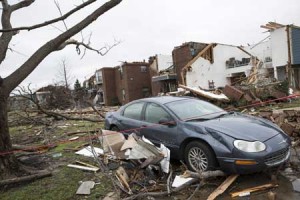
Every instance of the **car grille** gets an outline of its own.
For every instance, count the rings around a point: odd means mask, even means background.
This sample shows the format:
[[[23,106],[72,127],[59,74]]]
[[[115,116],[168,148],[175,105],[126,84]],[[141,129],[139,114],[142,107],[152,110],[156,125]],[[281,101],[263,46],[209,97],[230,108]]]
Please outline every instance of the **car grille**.
[[[288,147],[286,148],[276,152],[270,156],[266,157],[265,160],[265,164],[269,166],[274,166],[279,164],[284,161],[289,157],[290,153],[290,149]]]

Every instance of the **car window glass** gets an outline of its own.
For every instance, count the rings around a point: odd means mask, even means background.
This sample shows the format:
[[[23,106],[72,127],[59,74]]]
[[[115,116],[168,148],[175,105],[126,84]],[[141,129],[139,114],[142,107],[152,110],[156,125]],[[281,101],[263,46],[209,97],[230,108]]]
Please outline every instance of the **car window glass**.
[[[221,112],[224,112],[224,110],[216,106],[204,101],[196,100],[181,100],[183,101],[178,101],[172,102],[167,104],[167,107],[175,113],[180,119],[185,120],[198,117],[209,118],[213,117]]]
[[[140,120],[141,120],[141,115],[144,103],[142,102],[138,102],[140,103],[135,103],[128,106],[124,109],[123,116],[126,117],[133,119]]]
[[[145,113],[145,121],[152,123],[154,123],[158,124],[160,119],[164,118],[168,120],[171,120],[171,118],[169,114],[160,106],[156,104],[152,103],[149,103],[146,108]]]

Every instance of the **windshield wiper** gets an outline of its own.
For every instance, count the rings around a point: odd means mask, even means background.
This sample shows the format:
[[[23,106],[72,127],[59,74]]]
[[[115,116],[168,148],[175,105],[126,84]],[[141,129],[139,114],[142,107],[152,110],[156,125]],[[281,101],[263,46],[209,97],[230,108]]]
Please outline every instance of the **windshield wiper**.
[[[210,118],[204,118],[200,117],[198,118],[193,118],[185,120],[186,122],[197,121],[204,121],[212,119]]]
[[[234,114],[234,111],[228,111],[230,112],[223,113],[219,115],[212,118],[209,119],[214,119],[223,117],[229,115]]]

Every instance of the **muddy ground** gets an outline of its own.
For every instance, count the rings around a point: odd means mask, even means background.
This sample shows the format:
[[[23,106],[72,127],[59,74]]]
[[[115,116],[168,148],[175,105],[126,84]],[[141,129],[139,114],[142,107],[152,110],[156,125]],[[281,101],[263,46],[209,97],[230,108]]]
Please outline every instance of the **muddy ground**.
[[[67,167],[67,165],[79,160],[94,165],[98,165],[92,158],[76,155],[74,149],[78,149],[91,142],[90,136],[98,133],[96,130],[103,128],[103,123],[96,123],[84,121],[77,121],[63,120],[57,121],[37,113],[31,115],[36,121],[31,121],[23,117],[22,113],[18,113],[10,112],[10,131],[13,144],[32,146],[55,144],[55,146],[48,148],[42,148],[37,151],[25,152],[18,152],[16,155],[22,164],[36,170],[46,169],[52,172],[52,176],[26,183],[10,185],[0,188],[0,199],[6,200],[25,199],[62,199],[103,199],[107,193],[114,191],[114,187],[108,175],[113,175],[113,170],[103,173],[100,172],[96,173],[84,171]],[[216,199],[231,199],[229,192],[236,191],[276,181],[279,187],[251,194],[246,197],[239,197],[236,199],[268,199],[271,192],[276,195],[276,199],[300,199],[300,193],[294,192],[292,186],[292,181],[300,177],[300,159],[297,154],[300,150],[297,148],[297,152],[293,152],[291,162],[284,169],[271,173],[261,173],[239,176],[235,182],[220,196]],[[148,191],[160,192],[166,190],[166,180],[167,176],[160,173],[142,173],[145,177],[138,178],[136,182],[130,184],[133,193],[150,192]],[[224,178],[213,178],[206,181],[204,186],[202,186],[192,199],[205,199],[226,179]],[[197,187],[197,183],[178,193],[168,196],[156,197],[155,199],[188,199]],[[96,184],[89,195],[76,195],[76,191],[82,181],[94,180]],[[185,168],[180,162],[172,160],[173,177],[183,173]],[[129,196],[121,191],[121,199]],[[47,122],[47,125],[40,122],[37,119]],[[90,117],[96,117],[96,115],[89,113]],[[79,137],[77,140],[69,141],[75,137]],[[276,178],[270,174],[277,174]],[[94,141],[96,147],[98,141]],[[148,184],[144,184],[146,179]],[[113,165],[109,165],[113,169]],[[154,199],[150,197],[146,199]]]

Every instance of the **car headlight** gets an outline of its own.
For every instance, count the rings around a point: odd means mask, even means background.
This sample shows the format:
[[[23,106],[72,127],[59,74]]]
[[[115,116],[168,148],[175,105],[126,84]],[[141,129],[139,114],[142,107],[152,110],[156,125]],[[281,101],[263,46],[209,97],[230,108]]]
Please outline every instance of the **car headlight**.
[[[259,141],[249,142],[250,141],[236,140],[234,142],[234,146],[238,149],[245,152],[260,152],[265,150],[266,149],[266,145],[263,143]]]

